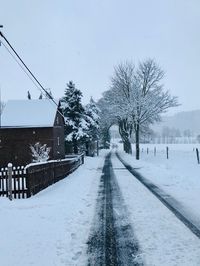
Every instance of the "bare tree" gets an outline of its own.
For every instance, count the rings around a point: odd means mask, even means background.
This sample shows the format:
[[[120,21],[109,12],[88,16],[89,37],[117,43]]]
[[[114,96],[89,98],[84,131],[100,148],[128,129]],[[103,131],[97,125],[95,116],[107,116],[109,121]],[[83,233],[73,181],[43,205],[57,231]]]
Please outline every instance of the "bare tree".
[[[125,152],[132,153],[130,141],[132,132],[135,132],[136,154],[136,159],[139,159],[140,155],[139,142],[140,144],[140,132],[143,132],[150,124],[160,120],[160,115],[165,112],[168,108],[177,106],[177,98],[170,96],[169,92],[164,90],[164,88],[161,82],[164,76],[164,73],[154,60],[150,59],[140,63],[136,70],[133,62],[127,62],[119,64],[115,69],[111,82],[111,88],[104,93],[104,99],[108,106],[107,109],[107,113],[111,116],[114,121],[118,121],[120,134],[124,143]]]
[[[111,80],[111,86],[109,95],[110,93],[110,105],[114,108],[113,112],[118,123],[119,128],[119,132],[121,136],[124,146],[124,151],[131,154],[132,153],[131,140],[131,135],[133,130],[133,126],[132,121],[130,114],[130,107],[132,100],[132,91],[134,80],[134,68],[135,68],[133,63],[127,61],[118,65],[114,70],[114,74]]]
[[[139,159],[140,155],[139,142],[140,144],[140,129],[143,124],[147,123],[151,124],[155,122],[161,120],[160,115],[165,112],[171,107],[174,107],[178,105],[177,101],[177,97],[172,97],[169,93],[169,91],[165,91],[162,83],[161,82],[164,77],[164,73],[154,60],[148,59],[141,63],[140,63],[138,68],[136,72],[134,85],[133,89],[134,105],[132,109],[132,115],[135,134],[136,144],[136,159]]]

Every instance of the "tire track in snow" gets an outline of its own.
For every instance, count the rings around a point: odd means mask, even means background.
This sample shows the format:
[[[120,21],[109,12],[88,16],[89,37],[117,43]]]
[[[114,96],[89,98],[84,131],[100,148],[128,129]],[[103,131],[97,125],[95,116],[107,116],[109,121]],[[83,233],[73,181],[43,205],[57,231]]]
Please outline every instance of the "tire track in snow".
[[[147,179],[145,178],[131,166],[123,160],[117,152],[116,151],[116,156],[131,174],[139,181],[153,194],[174,214],[189,230],[199,238],[200,238],[200,221],[191,216],[193,215],[188,213],[190,212],[186,210],[182,204],[172,197],[164,192],[164,191],[157,186],[152,183]]]
[[[91,265],[99,266],[101,265],[110,266],[133,265],[138,266],[144,265],[139,252],[139,246],[132,229],[129,219],[129,215],[118,184],[113,171],[111,160],[111,152],[106,157],[99,189],[93,226],[88,242],[88,265],[93,266]]]

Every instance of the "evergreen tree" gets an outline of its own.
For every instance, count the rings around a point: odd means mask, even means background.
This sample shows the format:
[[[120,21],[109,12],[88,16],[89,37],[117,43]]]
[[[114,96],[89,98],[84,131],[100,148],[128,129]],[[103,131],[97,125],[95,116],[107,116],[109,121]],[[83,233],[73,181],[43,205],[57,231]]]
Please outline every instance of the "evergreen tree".
[[[76,88],[74,83],[71,80],[67,85],[64,96],[61,100],[61,107],[63,111],[63,113],[65,117],[65,137],[66,141],[73,144],[73,147],[74,153],[78,153],[78,144],[86,137],[88,137],[87,133],[88,125],[85,119],[85,111],[83,106],[81,102],[82,96],[82,92],[78,89]]]
[[[89,146],[90,142],[97,141],[99,140],[99,126],[100,118],[99,113],[100,115],[100,110],[97,106],[95,102],[91,97],[89,104],[88,103],[85,107],[85,121],[86,119],[88,129],[86,131],[88,136],[87,136],[85,141],[86,149],[86,155],[89,155]]]

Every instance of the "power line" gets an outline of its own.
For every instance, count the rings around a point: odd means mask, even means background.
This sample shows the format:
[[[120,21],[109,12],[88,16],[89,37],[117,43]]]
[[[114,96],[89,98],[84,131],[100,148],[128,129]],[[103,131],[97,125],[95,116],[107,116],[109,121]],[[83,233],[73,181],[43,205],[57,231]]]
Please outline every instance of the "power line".
[[[20,63],[11,52],[5,44],[1,41],[1,43],[4,47],[14,60],[19,66],[25,74],[33,83],[36,87],[41,93],[45,98],[46,94],[44,94],[44,93],[38,85],[30,75]],[[61,112],[58,110],[59,113],[63,116]],[[46,98],[49,100],[52,100],[48,98]],[[53,102],[51,103],[55,106]],[[56,106],[58,106],[57,104]]]
[[[22,64],[23,65],[21,65],[10,51],[5,45],[5,44],[2,43],[3,45],[6,49],[11,55],[18,64],[20,67],[32,81],[37,88],[38,88],[38,86],[42,89],[52,102],[59,108],[59,107],[55,100],[53,99],[51,94],[46,90],[35,76],[22,59],[10,43],[1,31],[0,32],[0,36],[3,38],[10,48],[14,53]],[[63,118],[64,118],[64,116],[58,109],[58,111]],[[24,70],[26,69],[28,72],[28,73]],[[1,24],[0,27],[2,26],[3,27]],[[23,67],[24,65],[25,69]]]
[[[22,70],[28,77],[39,90],[41,92],[42,92],[41,89],[34,80],[23,67],[19,62],[14,56],[11,52],[3,42],[1,42],[1,43],[7,51],[12,57]],[[45,95],[44,93],[43,95]]]

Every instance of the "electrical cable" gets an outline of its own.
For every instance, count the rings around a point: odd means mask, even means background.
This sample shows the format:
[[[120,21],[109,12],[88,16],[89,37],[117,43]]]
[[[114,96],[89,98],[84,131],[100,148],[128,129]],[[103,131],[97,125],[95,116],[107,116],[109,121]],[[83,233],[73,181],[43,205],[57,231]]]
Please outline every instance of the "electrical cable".
[[[0,30],[0,36],[3,38],[14,53],[22,64],[23,65],[21,65],[10,51],[5,45],[2,41],[2,43],[3,45],[13,58],[18,64],[20,67],[26,74],[31,80],[37,88],[41,91],[41,88],[49,98],[48,99],[54,103],[57,107],[58,108],[60,108],[59,107],[55,100],[53,99],[51,94],[46,90],[35,76],[24,62],[18,54],[10,43],[7,39]],[[58,110],[59,113],[64,119],[64,115]],[[24,65],[25,69],[23,67]],[[39,84],[40,88],[38,86]],[[27,71],[24,70],[26,69]],[[27,72],[28,70],[28,74]]]
[[[19,62],[10,51],[5,44],[1,41],[1,43],[7,51],[12,57],[22,70],[28,77],[38,89],[42,94],[44,97],[45,95],[41,90],[41,89],[34,80],[23,67]]]

